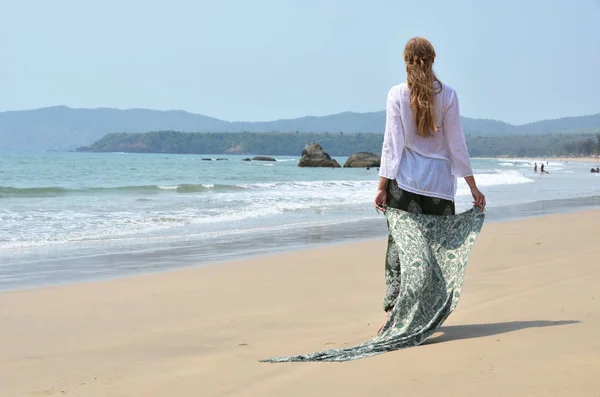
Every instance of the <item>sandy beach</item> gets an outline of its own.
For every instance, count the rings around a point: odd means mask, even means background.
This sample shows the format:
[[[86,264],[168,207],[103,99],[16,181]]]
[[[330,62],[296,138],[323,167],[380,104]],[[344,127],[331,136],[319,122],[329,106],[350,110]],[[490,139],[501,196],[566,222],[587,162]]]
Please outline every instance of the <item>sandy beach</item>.
[[[592,163],[596,163],[600,162],[600,157],[559,157],[555,158],[554,157],[550,158],[539,158],[536,160],[541,161],[558,161],[575,162]]]
[[[0,293],[0,393],[1,397],[70,395],[83,396],[173,397],[186,396],[353,396],[386,395],[429,396],[600,396],[600,288],[600,246],[598,229],[600,210],[485,225],[468,267],[461,303],[439,332],[422,346],[346,363],[263,364],[257,360],[273,356],[303,353],[355,344],[372,337],[383,318],[383,261],[385,242],[381,239],[267,256],[223,264],[120,279]]]
[[[589,163],[596,163],[600,162],[600,157],[596,157],[592,156],[588,157],[567,157],[563,156],[557,157],[552,156],[542,157],[503,157],[505,156],[497,157],[484,157],[474,157],[481,159],[489,159],[500,160],[504,159],[508,160],[527,161],[531,161],[543,163],[552,161],[553,162],[566,162]]]

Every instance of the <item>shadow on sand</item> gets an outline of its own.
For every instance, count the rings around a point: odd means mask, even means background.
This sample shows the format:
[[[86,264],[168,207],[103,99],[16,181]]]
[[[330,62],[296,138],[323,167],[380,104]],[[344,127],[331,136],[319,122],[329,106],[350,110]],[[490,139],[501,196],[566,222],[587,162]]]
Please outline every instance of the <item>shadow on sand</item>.
[[[456,340],[476,338],[502,334],[529,328],[536,328],[575,324],[581,321],[541,321],[519,321],[496,323],[447,326],[443,326],[431,337],[423,343],[425,345]],[[442,335],[438,335],[441,331]]]

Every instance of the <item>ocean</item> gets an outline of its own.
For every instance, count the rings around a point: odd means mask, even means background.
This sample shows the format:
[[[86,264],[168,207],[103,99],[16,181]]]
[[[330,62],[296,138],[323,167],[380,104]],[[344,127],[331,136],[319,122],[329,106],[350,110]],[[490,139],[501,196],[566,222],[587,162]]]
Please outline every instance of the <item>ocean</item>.
[[[218,262],[235,258],[360,239],[378,238],[386,235],[385,218],[375,212],[372,203],[378,178],[377,169],[297,168],[299,157],[276,156],[277,162],[240,161],[246,156],[104,153],[49,153],[0,153],[0,289],[6,290],[123,276]],[[546,168],[550,174],[533,173],[533,160],[473,159],[473,165],[479,187],[487,196],[489,222],[600,207],[600,174],[590,174],[590,164],[549,160]],[[471,198],[466,184],[461,179],[457,196],[457,210],[462,211],[470,207]],[[343,165],[345,157],[335,157]]]

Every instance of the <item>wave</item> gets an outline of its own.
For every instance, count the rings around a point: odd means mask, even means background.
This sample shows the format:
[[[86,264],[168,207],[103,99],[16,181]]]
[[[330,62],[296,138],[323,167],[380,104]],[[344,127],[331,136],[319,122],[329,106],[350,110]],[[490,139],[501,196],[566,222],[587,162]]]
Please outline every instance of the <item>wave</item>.
[[[516,185],[530,183],[534,183],[535,180],[527,177],[520,172],[515,170],[500,170],[490,173],[475,173],[476,182],[479,187],[489,187],[511,185]],[[458,183],[457,196],[468,195],[470,191],[463,179],[459,179]]]
[[[19,197],[49,197],[65,195],[83,194],[122,193],[155,194],[163,192],[190,193],[197,193],[213,191],[232,191],[244,189],[236,185],[202,184],[180,184],[171,186],[151,185],[138,185],[110,187],[74,188],[57,187],[59,186],[49,187],[41,187],[21,188],[0,186],[0,198]]]
[[[527,183],[531,183],[535,180],[524,176],[521,172],[514,170],[503,170],[495,173],[478,174],[476,173],[475,175],[478,185],[483,186],[511,185],[518,184]]]
[[[377,184],[375,175],[369,180],[339,180],[268,182],[241,184],[165,184],[79,189],[70,190],[62,187],[32,188],[14,188],[0,187],[0,198],[4,196],[48,195],[108,192],[125,195],[128,200],[117,200],[110,206],[83,205],[69,206],[70,200],[50,200],[45,210],[35,211],[11,210],[11,205],[3,206],[0,201],[0,221],[5,227],[0,229],[0,252],[4,249],[18,249],[70,243],[85,244],[99,241],[117,245],[148,238],[164,239],[169,237],[187,239],[208,233],[229,233],[233,230],[276,224],[284,226],[312,220],[337,222],[348,217],[372,217],[374,213],[371,203]],[[495,192],[511,189],[508,185],[535,183],[538,179],[520,171],[497,167],[497,169],[476,170],[476,178],[485,194],[489,188],[490,198],[494,197]],[[468,186],[460,179],[456,207],[465,209],[470,205]],[[137,205],[129,205],[129,199],[144,202]]]
[[[10,187],[0,186],[0,198],[4,197],[25,196],[55,196],[68,193],[69,189],[64,188],[60,187],[44,187],[22,188],[16,188]]]
[[[165,185],[140,185],[109,187],[69,188],[59,186],[23,188],[0,186],[0,198],[17,197],[38,197],[80,194],[123,193],[142,194],[175,193],[231,192],[247,190],[252,190],[289,189],[300,188],[353,187],[355,188],[372,185],[376,182],[370,181],[350,181],[338,180],[336,181],[321,181],[271,182],[248,184],[187,184]]]
[[[265,182],[245,184],[184,184],[162,185],[139,185],[108,187],[69,188],[58,186],[23,188],[0,186],[0,198],[39,197],[50,197],[68,195],[133,194],[141,195],[207,193],[232,193],[246,191],[250,192],[271,191],[277,191],[286,194],[300,193],[304,194],[308,191],[317,192],[328,191],[333,194],[332,188],[338,194],[350,194],[368,190],[370,194],[377,182],[373,180],[335,180],[309,181]],[[507,185],[534,182],[534,180],[526,177],[518,171],[508,170],[497,170],[476,175],[479,185],[484,186]]]

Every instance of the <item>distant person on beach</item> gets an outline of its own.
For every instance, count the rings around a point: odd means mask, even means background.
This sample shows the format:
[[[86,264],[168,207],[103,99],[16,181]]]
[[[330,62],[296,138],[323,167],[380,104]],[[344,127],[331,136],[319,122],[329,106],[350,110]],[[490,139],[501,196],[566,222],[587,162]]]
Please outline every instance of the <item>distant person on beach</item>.
[[[537,163],[534,163],[534,172],[537,173],[538,168]]]
[[[542,162],[540,169],[540,171],[542,174],[545,173],[547,174],[549,172],[545,171],[544,165]]]
[[[459,102],[456,92],[437,78],[433,70],[433,66],[436,55],[432,45],[427,39],[416,37],[407,42],[404,52],[404,60],[406,65],[407,81],[391,88],[387,96],[386,122],[380,168],[380,178],[374,202],[375,208],[385,212],[386,206],[414,213],[437,215],[454,215],[457,178],[464,178],[471,191],[474,206],[484,209],[486,205],[486,198],[477,187],[460,121]],[[395,244],[390,232],[388,240],[385,271],[386,275],[386,295],[384,301],[384,309],[389,316],[400,290],[400,264],[397,256],[389,255]]]

